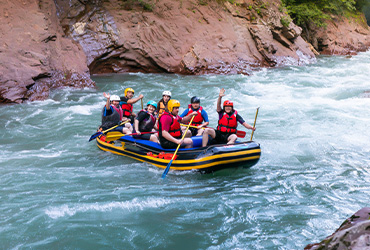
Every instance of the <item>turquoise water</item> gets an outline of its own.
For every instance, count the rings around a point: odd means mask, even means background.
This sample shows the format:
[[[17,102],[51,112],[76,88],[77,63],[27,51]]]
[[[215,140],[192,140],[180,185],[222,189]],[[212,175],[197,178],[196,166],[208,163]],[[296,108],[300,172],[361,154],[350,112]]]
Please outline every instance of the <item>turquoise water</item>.
[[[54,91],[47,101],[0,106],[0,146],[0,249],[236,249],[303,249],[307,244],[320,241],[338,228],[343,221],[359,209],[368,205],[370,173],[369,125],[370,121],[370,98],[365,98],[364,92],[370,90],[370,53],[363,53],[352,58],[338,57],[322,57],[317,63],[302,67],[287,67],[276,69],[264,69],[251,76],[188,76],[153,74],[132,74],[95,77],[97,88],[80,90],[68,89]],[[164,89],[172,91],[174,97],[185,107],[193,95],[201,96],[201,105],[208,111],[212,127],[217,124],[216,101],[220,86],[226,89],[226,98],[233,100],[235,107],[248,123],[253,124],[256,108],[260,107],[254,140],[261,144],[262,157],[258,164],[249,169],[230,169],[206,175],[193,172],[169,172],[165,180],[161,179],[162,170],[148,164],[98,150],[94,142],[87,142],[101,121],[100,112],[105,102],[103,92],[121,95],[126,87],[134,87],[136,95],[143,94],[145,103],[150,99],[159,100]],[[137,103],[134,107],[137,112],[141,105]]]

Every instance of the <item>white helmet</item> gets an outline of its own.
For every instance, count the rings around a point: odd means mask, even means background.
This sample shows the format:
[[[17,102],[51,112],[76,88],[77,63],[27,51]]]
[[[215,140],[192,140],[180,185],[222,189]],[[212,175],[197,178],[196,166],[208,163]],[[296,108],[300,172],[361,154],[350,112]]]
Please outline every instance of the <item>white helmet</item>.
[[[165,91],[162,93],[162,97],[164,95],[170,96],[171,98],[172,95],[170,91]]]
[[[113,95],[110,97],[110,101],[121,101],[119,96],[117,95]]]

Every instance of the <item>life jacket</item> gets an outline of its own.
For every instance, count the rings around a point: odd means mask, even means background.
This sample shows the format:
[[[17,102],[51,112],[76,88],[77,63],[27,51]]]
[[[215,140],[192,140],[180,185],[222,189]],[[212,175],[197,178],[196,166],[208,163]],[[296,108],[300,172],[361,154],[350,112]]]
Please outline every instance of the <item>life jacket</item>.
[[[103,130],[110,128],[116,125],[121,121],[119,112],[117,112],[113,107],[113,110],[111,105],[112,113],[112,114],[108,116],[104,116],[106,106],[105,108],[105,105],[102,111],[102,126]]]
[[[165,112],[162,113],[162,115],[158,121],[159,127],[159,136],[162,137],[162,121],[163,117],[168,116],[170,116],[172,120],[171,123],[169,131],[168,130],[169,134],[175,138],[181,138],[182,135],[181,126],[179,122],[179,116],[174,117],[173,115],[165,111]]]
[[[201,112],[203,109],[201,106],[200,107],[196,112],[198,113],[194,118],[192,122],[192,125],[198,126],[202,124],[204,119],[203,118],[201,114]],[[191,104],[189,104],[188,107],[188,114],[187,112],[186,116],[190,114],[196,110],[193,110]],[[188,124],[187,122],[186,124]]]
[[[149,132],[153,129],[156,122],[156,118],[146,110],[141,110],[140,112],[139,110],[138,117],[140,113],[143,112],[147,113],[148,115],[144,120],[139,123],[139,128],[140,132]]]
[[[131,104],[125,103],[121,105],[123,112],[123,116],[129,118],[132,114],[133,109],[133,105]]]
[[[238,125],[236,117],[237,116],[237,112],[235,109],[234,112],[230,115],[229,115],[225,112],[224,112],[222,117],[219,119],[217,129],[218,130],[222,132],[235,134],[236,132],[237,125]]]
[[[113,105],[114,106],[110,106],[114,108],[114,110],[118,112],[120,116],[120,120],[122,120],[123,115],[123,111],[121,107],[119,105],[119,108],[118,108]]]
[[[162,116],[163,112],[167,111],[166,110],[166,106],[163,101],[163,100],[159,102],[158,113],[158,118]]]

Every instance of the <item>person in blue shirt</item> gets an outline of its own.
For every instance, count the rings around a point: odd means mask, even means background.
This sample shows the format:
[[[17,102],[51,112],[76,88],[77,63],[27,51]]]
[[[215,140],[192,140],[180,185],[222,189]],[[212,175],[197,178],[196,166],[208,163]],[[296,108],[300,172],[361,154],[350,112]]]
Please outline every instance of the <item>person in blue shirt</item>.
[[[201,135],[203,135],[202,134],[204,130],[203,128],[207,126],[209,124],[208,115],[206,111],[200,105],[200,98],[194,95],[191,99],[191,104],[188,105],[188,109],[187,109],[179,116],[181,117],[185,117],[191,115],[194,111],[198,113],[194,118],[191,124],[195,127],[191,127],[188,129],[192,132],[192,136]]]

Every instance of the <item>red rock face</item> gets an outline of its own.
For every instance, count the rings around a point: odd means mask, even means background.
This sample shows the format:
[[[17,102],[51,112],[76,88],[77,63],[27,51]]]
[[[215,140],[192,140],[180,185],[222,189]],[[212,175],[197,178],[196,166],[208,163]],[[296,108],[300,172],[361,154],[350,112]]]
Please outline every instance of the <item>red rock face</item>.
[[[204,5],[188,0],[177,1],[167,0],[153,1],[152,5],[141,7],[138,1],[131,1],[113,0],[71,0],[67,1],[59,0],[8,1],[2,4],[3,9],[0,18],[1,31],[0,62],[0,102],[20,102],[47,98],[50,89],[66,86],[83,87],[94,87],[89,74],[136,72],[151,72],[193,74],[234,74],[238,73],[249,74],[257,67],[274,67],[287,64],[302,65],[316,60],[311,46],[301,38],[301,29],[293,24],[285,14],[279,11],[280,0],[271,0],[262,2],[249,0],[239,0],[233,5],[228,2],[206,1]],[[368,46],[368,30],[350,27],[347,35],[342,39],[340,29],[333,24],[333,28],[315,33],[313,44],[316,49],[323,48],[323,53],[336,53],[342,48],[348,48],[352,51],[362,50]]]
[[[48,97],[49,89],[69,85],[76,87],[93,87],[94,83],[90,78],[88,68],[86,65],[86,57],[81,47],[70,39],[66,38],[62,30],[56,14],[55,5],[52,0],[44,0],[42,1],[30,0],[28,1],[8,1],[1,3],[0,30],[0,102],[13,102],[20,103],[27,100],[33,100],[44,99]]]

